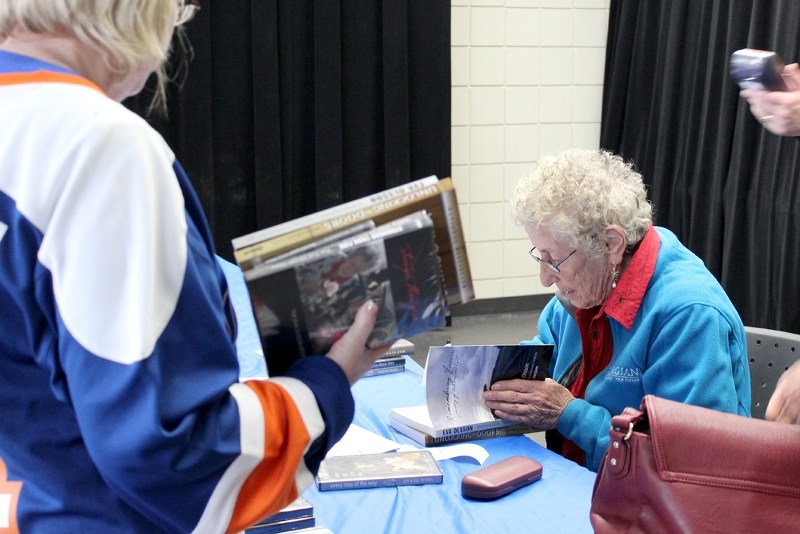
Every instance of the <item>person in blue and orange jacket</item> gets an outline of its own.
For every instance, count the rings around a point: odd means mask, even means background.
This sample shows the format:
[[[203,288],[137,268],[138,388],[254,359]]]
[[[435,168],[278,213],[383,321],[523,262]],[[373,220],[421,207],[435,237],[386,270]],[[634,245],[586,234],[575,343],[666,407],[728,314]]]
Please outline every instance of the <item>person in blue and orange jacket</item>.
[[[325,453],[346,432],[355,411],[350,387],[384,350],[364,350],[377,308],[371,301],[362,306],[350,331],[324,357],[302,358],[282,377],[240,383],[235,341],[235,321],[204,213],[185,173],[167,144],[146,122],[119,103],[140,91],[151,73],[156,72],[163,107],[164,67],[174,35],[199,6],[188,0],[4,0],[0,5],[0,358],[0,473],[15,493],[0,512],[5,528],[27,532],[236,532],[290,503],[311,481]]]

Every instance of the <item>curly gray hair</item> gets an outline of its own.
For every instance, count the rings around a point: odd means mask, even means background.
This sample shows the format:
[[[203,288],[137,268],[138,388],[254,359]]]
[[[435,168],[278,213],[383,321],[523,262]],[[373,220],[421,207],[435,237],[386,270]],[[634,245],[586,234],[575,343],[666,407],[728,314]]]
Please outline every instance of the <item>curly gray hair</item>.
[[[608,225],[617,225],[623,230],[629,247],[634,247],[640,242],[652,221],[652,206],[648,200],[642,176],[620,157],[603,150],[569,149],[558,156],[541,159],[529,173],[518,182],[510,202],[511,211],[516,223],[551,231],[561,240],[582,251],[590,257],[597,257],[600,253],[600,244],[595,238]]]

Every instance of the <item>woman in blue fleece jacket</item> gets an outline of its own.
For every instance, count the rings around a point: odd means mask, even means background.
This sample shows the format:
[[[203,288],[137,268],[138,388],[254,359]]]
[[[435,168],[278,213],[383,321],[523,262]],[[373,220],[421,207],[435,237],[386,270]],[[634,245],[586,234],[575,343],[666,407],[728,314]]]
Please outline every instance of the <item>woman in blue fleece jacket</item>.
[[[539,265],[541,282],[546,288],[556,284],[557,293],[540,314],[539,334],[529,342],[555,344],[554,357],[549,370],[553,378],[543,382],[516,380],[497,382],[485,395],[486,404],[498,417],[558,432],[548,432],[548,446],[596,471],[609,441],[610,418],[629,406],[638,407],[643,396],[648,394],[741,415],[749,415],[750,383],[745,333],[740,317],[719,283],[699,259],[667,229],[655,227],[641,175],[622,159],[605,151],[572,149],[554,158],[543,159],[517,186],[510,203],[517,223],[523,226],[533,246],[529,254]]]

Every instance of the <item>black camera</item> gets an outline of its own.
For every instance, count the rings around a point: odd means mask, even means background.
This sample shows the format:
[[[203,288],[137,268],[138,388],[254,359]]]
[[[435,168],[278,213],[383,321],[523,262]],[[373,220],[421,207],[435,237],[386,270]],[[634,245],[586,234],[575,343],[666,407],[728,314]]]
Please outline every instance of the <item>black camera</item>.
[[[743,90],[751,88],[772,91],[778,90],[785,91],[787,87],[782,75],[785,63],[776,52],[745,48],[733,53],[730,60],[730,74]]]

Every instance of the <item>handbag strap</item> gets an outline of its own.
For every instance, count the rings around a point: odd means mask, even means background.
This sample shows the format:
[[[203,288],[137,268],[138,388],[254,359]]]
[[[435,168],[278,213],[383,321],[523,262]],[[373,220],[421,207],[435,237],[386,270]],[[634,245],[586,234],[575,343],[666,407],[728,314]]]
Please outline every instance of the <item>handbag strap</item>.
[[[637,424],[641,422],[646,422],[646,414],[639,410],[628,406],[621,414],[612,417],[612,421],[609,435],[611,440],[607,452],[605,467],[610,475],[618,478],[626,475],[630,466],[630,450],[632,445],[631,440],[634,436],[634,431]]]

